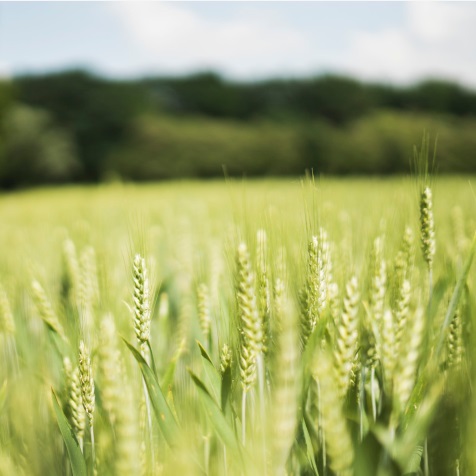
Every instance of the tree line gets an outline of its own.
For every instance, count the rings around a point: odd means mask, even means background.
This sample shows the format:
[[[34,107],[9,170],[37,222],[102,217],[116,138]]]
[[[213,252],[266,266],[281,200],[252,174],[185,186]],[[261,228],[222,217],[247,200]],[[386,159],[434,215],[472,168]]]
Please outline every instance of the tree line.
[[[476,172],[476,92],[451,82],[432,80],[406,87],[360,82],[352,78],[328,75],[302,79],[273,79],[256,82],[230,81],[210,72],[181,77],[163,77],[121,81],[100,77],[85,71],[67,71],[53,74],[21,76],[0,82],[0,187],[7,188],[47,183],[96,182],[107,179],[138,180],[223,176],[224,168],[230,176],[299,175],[309,168],[317,174],[385,174],[404,173],[409,170],[413,144],[418,143],[424,130],[439,137],[438,155],[440,171],[463,173]]]

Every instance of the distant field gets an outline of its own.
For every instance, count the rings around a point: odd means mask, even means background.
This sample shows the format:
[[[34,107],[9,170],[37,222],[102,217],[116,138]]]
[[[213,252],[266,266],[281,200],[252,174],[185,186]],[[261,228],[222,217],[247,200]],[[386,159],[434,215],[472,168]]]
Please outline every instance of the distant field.
[[[123,184],[34,190],[0,195],[0,475],[91,474],[94,466],[99,474],[317,474],[321,475],[422,474],[431,475],[476,474],[473,451],[476,416],[473,411],[474,357],[471,315],[475,305],[474,270],[463,276],[476,227],[476,177],[437,177],[431,184],[430,224],[427,247],[422,253],[420,193],[424,186],[415,179],[343,179],[182,182],[142,185]],[[125,338],[142,353],[144,378],[132,354],[119,336]],[[84,341],[92,366],[82,357],[75,377],[80,341]],[[60,413],[55,413],[53,387],[59,399]],[[197,339],[209,353],[200,355]],[[231,366],[222,345],[229,347]]]
[[[373,238],[381,231],[386,233],[387,247],[390,255],[398,245],[405,225],[410,225],[418,233],[419,219],[418,187],[411,179],[394,179],[344,179],[316,181],[315,188],[298,180],[244,181],[174,182],[152,185],[121,185],[44,189],[8,194],[0,198],[0,215],[2,226],[0,230],[0,267],[22,279],[18,266],[43,268],[45,279],[54,281],[60,266],[62,242],[69,235],[80,248],[87,244],[95,247],[99,260],[112,260],[127,273],[124,261],[141,248],[159,260],[158,251],[171,244],[171,251],[175,252],[177,243],[184,237],[197,249],[213,240],[221,245],[231,245],[226,241],[231,236],[253,239],[257,228],[267,229],[271,239],[290,246],[300,258],[305,254],[307,241],[320,225],[325,227],[333,241],[344,240],[352,247],[353,263],[365,259]],[[452,211],[455,206],[461,207],[469,233],[475,229],[476,211],[476,177],[439,178],[434,185],[435,215],[439,256],[443,257],[452,235]],[[160,262],[159,279],[166,271],[166,263]]]

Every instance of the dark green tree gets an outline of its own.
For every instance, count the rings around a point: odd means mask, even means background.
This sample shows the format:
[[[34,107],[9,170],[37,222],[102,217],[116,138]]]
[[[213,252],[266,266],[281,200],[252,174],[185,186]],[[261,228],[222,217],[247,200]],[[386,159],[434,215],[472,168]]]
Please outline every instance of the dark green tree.
[[[101,178],[102,162],[110,150],[120,143],[133,117],[147,107],[144,91],[137,83],[105,80],[80,71],[72,71],[63,73],[33,77],[21,77],[16,80],[18,91],[18,100],[33,107],[47,110],[58,125],[69,130],[76,144],[79,157],[82,163],[83,180],[96,181]]]

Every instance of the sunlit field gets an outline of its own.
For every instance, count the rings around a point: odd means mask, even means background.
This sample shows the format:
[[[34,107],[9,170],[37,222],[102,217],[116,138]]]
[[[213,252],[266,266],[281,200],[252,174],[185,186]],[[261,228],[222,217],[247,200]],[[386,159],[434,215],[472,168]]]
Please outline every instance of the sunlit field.
[[[0,195],[0,475],[328,475],[476,475],[474,456],[476,418],[473,395],[475,347],[472,317],[475,305],[473,256],[476,225],[475,179],[471,177],[437,177],[430,180],[403,178],[180,182],[142,185],[125,184],[33,190]]]

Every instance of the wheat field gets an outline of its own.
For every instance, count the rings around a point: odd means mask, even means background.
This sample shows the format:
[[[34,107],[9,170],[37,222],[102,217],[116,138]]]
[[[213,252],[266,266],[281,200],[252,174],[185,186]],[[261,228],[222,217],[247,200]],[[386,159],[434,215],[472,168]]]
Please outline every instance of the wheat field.
[[[124,184],[33,190],[0,196],[0,475],[401,475],[476,475],[474,452],[476,425],[473,315],[475,306],[473,257],[476,217],[474,177],[392,178],[184,182],[143,185]]]

